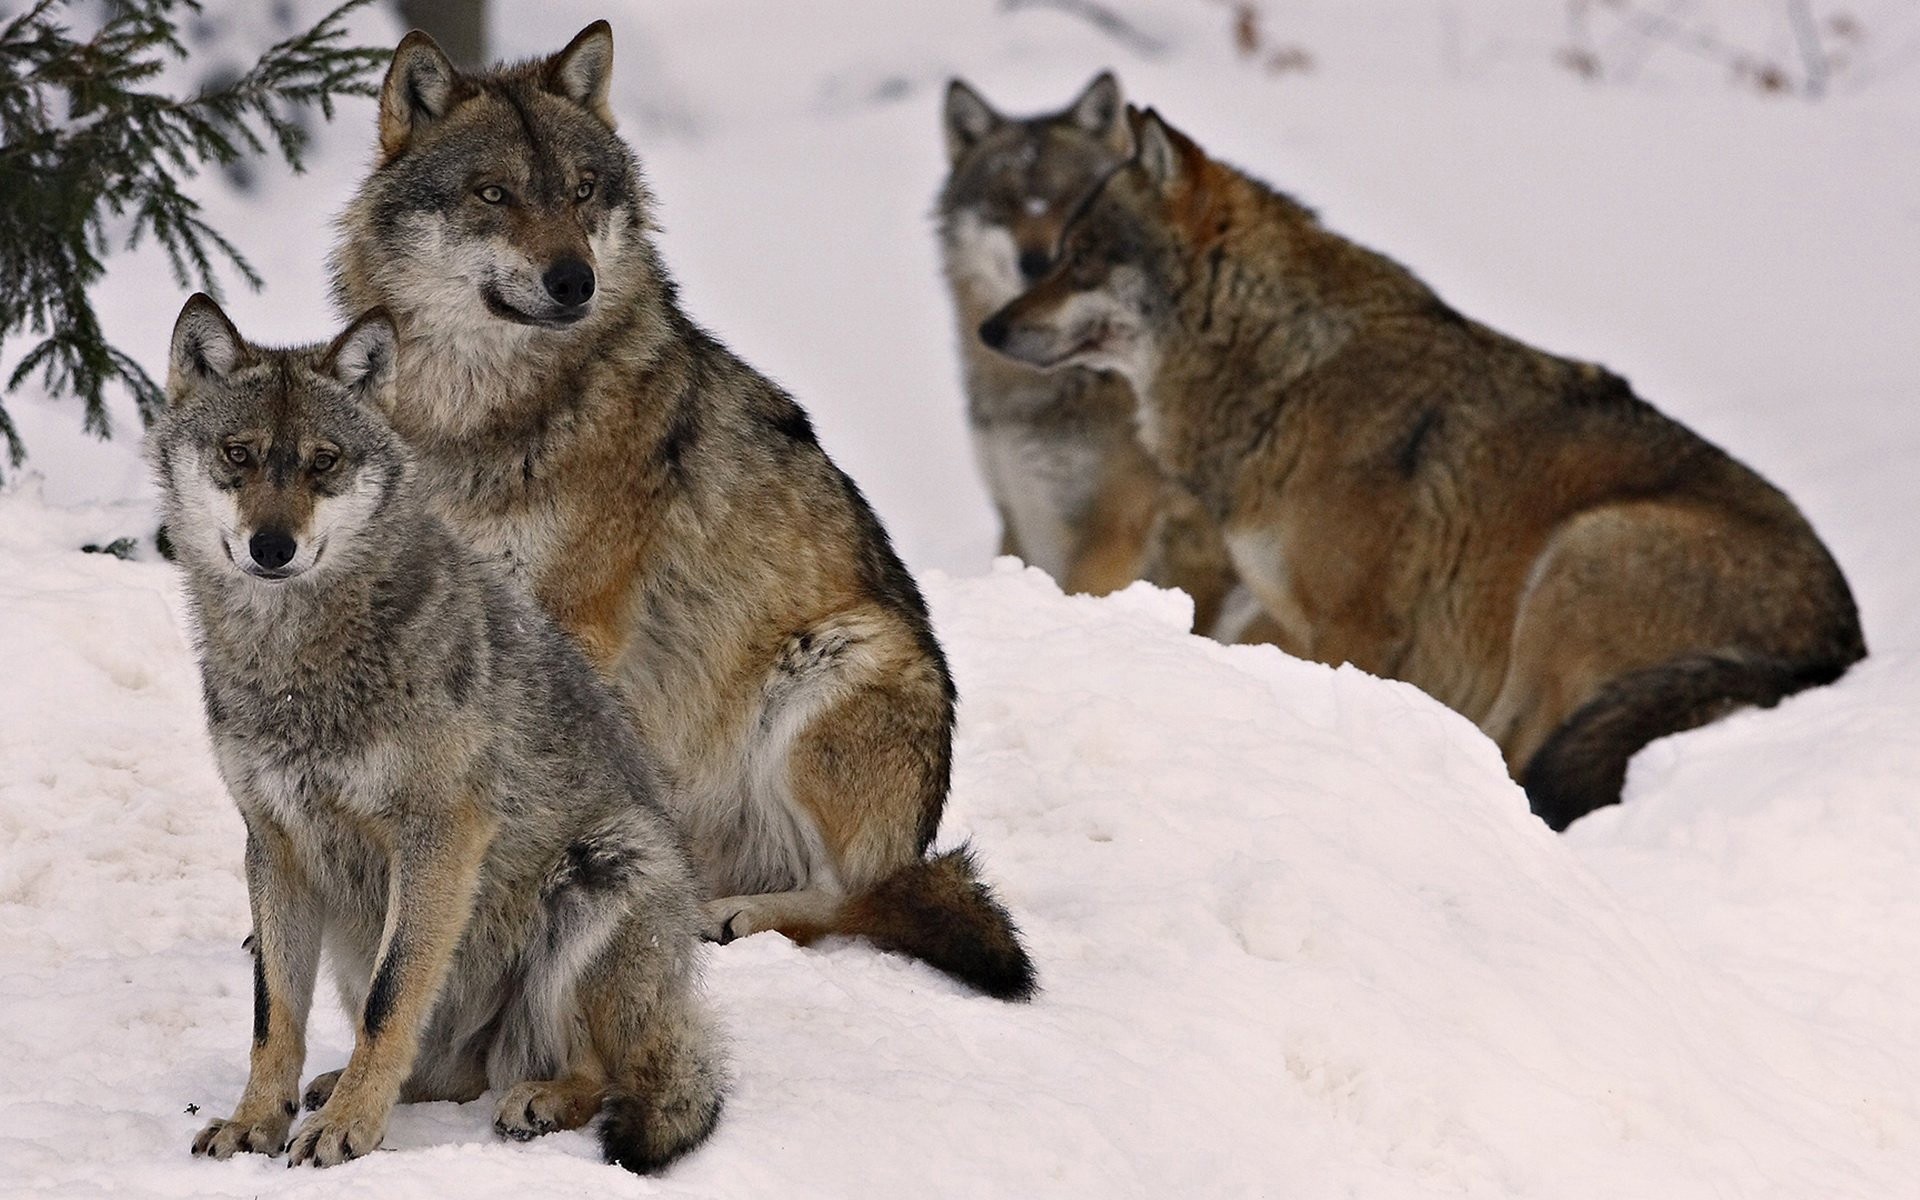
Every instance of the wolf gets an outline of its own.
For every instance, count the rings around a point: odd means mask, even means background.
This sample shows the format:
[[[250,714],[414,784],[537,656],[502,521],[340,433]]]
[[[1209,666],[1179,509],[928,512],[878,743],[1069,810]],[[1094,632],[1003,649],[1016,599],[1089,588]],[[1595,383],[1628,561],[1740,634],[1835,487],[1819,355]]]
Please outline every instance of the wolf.
[[[495,1130],[515,1140],[584,1125],[604,1108],[600,1137],[609,1162],[653,1172],[705,1140],[722,1110],[725,1063],[699,988],[698,889],[688,850],[663,805],[660,772],[613,694],[572,643],[497,567],[468,550],[422,503],[412,459],[380,410],[391,401],[396,335],[384,314],[367,313],[329,344],[274,351],[245,342],[213,300],[198,294],[183,307],[172,336],[167,410],[150,434],[150,455],[194,618],[208,723],[219,769],[247,827],[245,867],[253,920],[254,996],[251,1072],[237,1109],[201,1130],[191,1150],[220,1159],[245,1150],[327,1167],[376,1150],[396,1101],[473,1100],[490,1087],[498,1097]],[[357,1034],[347,1067],[316,1079],[305,1095],[313,1114],[288,1141],[305,1053],[305,1028],[323,945]]]
[[[691,844],[705,894],[704,933],[719,942],[770,929],[801,942],[847,933],[914,956],[991,995],[1022,1000],[1034,990],[1034,970],[1011,919],[983,882],[966,847],[928,857],[948,793],[955,689],[921,595],[858,488],[830,459],[795,401],[686,317],[651,235],[653,200],[608,108],[613,34],[601,20],[550,58],[462,74],[424,33],[410,33],[399,45],[380,94],[378,160],[345,213],[333,271],[342,309],[385,308],[397,321],[395,425],[417,455],[425,493],[463,539],[508,567],[614,683],[675,781],[671,804]]]
[[[1053,271],[982,324],[981,339],[1027,365],[1108,368],[1129,377],[1140,397],[1140,435],[1150,454],[1220,522],[1234,564],[1296,654],[1411,682],[1475,721],[1499,745],[1535,812],[1556,829],[1619,798],[1629,759],[1650,740],[1838,678],[1867,652],[1852,594],[1836,562],[1793,502],[1756,473],[1639,398],[1624,379],[1598,366],[1545,353],[1458,314],[1404,267],[1325,228],[1310,209],[1207,154],[1151,110],[1135,115],[1136,153],[1071,219]]]
[[[1065,220],[1132,151],[1121,88],[1111,72],[1102,72],[1063,110],[1027,118],[1004,117],[962,79],[949,81],[943,120],[950,170],[937,201],[939,243],[957,320],[969,425],[977,462],[1001,520],[1001,551],[1043,569],[1069,591],[1103,595],[1141,578],[1187,591],[1196,603],[1195,629],[1231,641],[1244,632],[1245,601],[1223,614],[1234,579],[1220,534],[1196,503],[1164,479],[1135,436],[1133,391],[1119,374],[1076,367],[1042,371],[990,351],[977,337],[981,322],[1049,270]]]

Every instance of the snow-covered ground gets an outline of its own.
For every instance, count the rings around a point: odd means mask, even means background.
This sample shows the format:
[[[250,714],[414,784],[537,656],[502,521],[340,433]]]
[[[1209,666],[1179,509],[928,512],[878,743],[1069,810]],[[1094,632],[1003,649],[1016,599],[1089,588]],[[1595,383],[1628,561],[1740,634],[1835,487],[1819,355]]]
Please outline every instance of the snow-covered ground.
[[[1920,612],[1920,481],[1920,153],[1920,14],[1903,2],[1855,6],[1875,71],[1816,105],[1732,88],[1717,66],[1667,48],[1635,63],[1631,81],[1594,87],[1554,65],[1564,6],[1515,0],[1273,0],[1265,33],[1312,52],[1312,71],[1274,75],[1235,54],[1227,6],[1202,0],[1112,3],[1157,49],[1147,54],[1055,9],[1004,10],[998,0],[557,0],[494,16],[504,52],[545,52],[601,14],[617,31],[616,106],[661,195],[665,245],[693,312],[796,391],[923,575],[964,696],[955,790],[942,841],[970,836],[1030,936],[1047,991],[1022,1009],[971,997],[919,966],[851,944],[806,953],[765,935],[711,953],[710,987],[732,1033],[737,1089],[711,1144],[655,1182],[599,1165],[584,1134],[508,1146],[492,1139],[488,1103],[402,1110],[383,1153],[327,1173],[189,1159],[192,1132],[239,1095],[250,1018],[239,824],[213,773],[170,568],[74,552],[152,526],[134,442],[81,442],[73,405],[11,400],[39,471],[0,494],[0,1191],[25,1196],[196,1195],[1174,1196],[1911,1197],[1920,1183]],[[1014,111],[1060,104],[1103,65],[1207,145],[1317,205],[1333,226],[1400,256],[1466,312],[1552,348],[1609,362],[1652,399],[1780,482],[1826,535],[1859,593],[1874,656],[1838,685],[1654,745],[1634,763],[1626,802],[1555,838],[1530,818],[1487,741],[1409,687],[1182,635],[1183,600],[1142,587],[1103,601],[1063,597],[1040,575],[988,560],[994,530],[965,446],[950,326],[927,215],[942,171],[937,96],[953,72]],[[301,341],[330,331],[320,251],[372,143],[368,104],[323,132],[309,177],[266,176],[252,196],[206,186],[208,207],[271,282],[229,306],[250,335]],[[110,331],[157,369],[180,296],[148,254],[120,264],[97,296]],[[1770,5],[1697,2],[1686,8],[1762,50],[1787,47]],[[311,1069],[343,1061],[349,1027],[322,998]],[[398,29],[369,13],[364,36],[389,41]]]

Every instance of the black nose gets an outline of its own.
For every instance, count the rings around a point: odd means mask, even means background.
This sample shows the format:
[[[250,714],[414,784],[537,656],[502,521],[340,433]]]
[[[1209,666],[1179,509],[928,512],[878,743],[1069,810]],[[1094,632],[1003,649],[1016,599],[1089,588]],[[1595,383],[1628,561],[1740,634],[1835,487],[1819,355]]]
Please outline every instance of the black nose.
[[[297,549],[295,540],[286,534],[276,531],[260,531],[251,537],[248,544],[249,553],[256,563],[267,570],[276,570],[282,568],[294,558]]]
[[[543,276],[543,283],[548,294],[560,305],[574,307],[585,304],[595,292],[595,280],[592,268],[584,262],[577,259],[563,259],[552,265]]]
[[[1010,323],[1004,310],[983,322],[978,331],[981,341],[990,348],[998,349],[1005,345],[1009,331]]]
[[[1051,257],[1043,251],[1028,250],[1020,253],[1018,261],[1019,270],[1026,280],[1033,281],[1046,274],[1051,264]]]

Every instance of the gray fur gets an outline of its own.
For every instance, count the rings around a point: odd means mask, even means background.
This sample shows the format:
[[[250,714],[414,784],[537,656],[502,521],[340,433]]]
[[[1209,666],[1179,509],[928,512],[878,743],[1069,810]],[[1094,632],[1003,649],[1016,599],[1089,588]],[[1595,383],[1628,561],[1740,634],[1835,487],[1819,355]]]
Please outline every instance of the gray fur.
[[[211,302],[197,296],[183,314],[175,369],[169,407],[149,441],[194,615],[208,720],[220,771],[248,827],[248,867],[267,1025],[282,1006],[302,1029],[323,942],[345,1004],[362,1026],[349,1077],[408,1004],[401,990],[416,968],[427,999],[399,1094],[408,1100],[464,1099],[602,1067],[616,1093],[644,1075],[677,1078],[690,1090],[631,1102],[702,1115],[684,1126],[660,1128],[655,1167],[703,1139],[720,1104],[721,1053],[699,995],[698,910],[688,853],[662,807],[662,777],[613,696],[562,632],[492,564],[471,553],[420,503],[412,458],[373,403],[392,359],[392,332],[381,317],[361,321],[331,346],[274,351],[223,341]],[[231,547],[248,545],[250,495],[321,489],[308,524],[288,531],[304,544],[325,524],[323,541],[301,571],[266,580],[238,567]],[[294,1154],[322,1164],[373,1150],[385,1125],[385,1105],[363,1095],[361,1125],[331,1141],[352,1089],[328,1081],[324,1107],[294,1138]],[[293,1102],[298,1076],[263,1079],[258,1053],[246,1100],[255,1123]],[[458,947],[433,970],[417,963],[439,908],[451,911]],[[239,1145],[210,1126],[195,1151],[278,1150],[270,1119],[264,1140]],[[248,430],[270,446],[251,469],[226,461],[223,449]],[[450,847],[466,828],[479,831],[476,871],[466,887]],[[311,459],[313,446],[337,449],[338,463],[322,473]]]

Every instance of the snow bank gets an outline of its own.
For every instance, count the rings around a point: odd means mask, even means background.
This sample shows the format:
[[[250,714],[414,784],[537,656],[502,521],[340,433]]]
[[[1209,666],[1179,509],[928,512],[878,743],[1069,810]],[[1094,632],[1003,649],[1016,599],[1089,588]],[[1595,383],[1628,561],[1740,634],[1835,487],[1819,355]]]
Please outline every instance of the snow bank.
[[[1187,601],[1140,585],[1106,601],[1063,597],[1049,579],[1005,560],[985,579],[928,581],[963,696],[956,788],[942,841],[970,837],[1030,936],[1046,989],[1034,1005],[1014,1008],[970,995],[923,967],[849,942],[809,953],[767,934],[709,953],[711,990],[730,1027],[739,1085],[711,1145],[652,1185],[600,1166],[582,1133],[519,1147],[492,1139],[490,1101],[403,1109],[383,1154],[327,1173],[286,1172],[277,1160],[190,1160],[185,1146],[206,1116],[232,1106],[244,1081],[249,1010],[240,826],[210,766],[179,598],[167,566],[74,554],[74,544],[126,526],[128,510],[55,510],[25,492],[0,498],[0,655],[13,682],[0,693],[1,947],[9,968],[0,990],[0,1178],[30,1195],[523,1195],[530,1190],[702,1196],[1007,1195],[1889,1196],[1915,1166],[1920,1122],[1907,1081],[1912,1045],[1875,1043],[1899,1008],[1872,1000],[1870,972],[1839,997],[1775,975],[1753,937],[1686,911],[1710,904],[1689,872],[1656,869],[1655,851],[1621,836],[1591,856],[1537,824],[1481,734],[1409,686],[1186,636]],[[1831,853],[1794,869],[1806,825],[1781,807],[1758,821],[1717,821],[1737,859],[1715,885],[1772,894],[1826,874]],[[351,1044],[347,1025],[323,995],[309,1069],[338,1066]],[[1804,750],[1833,733],[1817,710],[1773,732]],[[1651,803],[1619,823],[1702,829]],[[1826,907],[1793,939],[1859,917]],[[1629,899],[1589,863],[1609,863],[1642,894]],[[1868,891],[1899,892],[1890,869]]]

